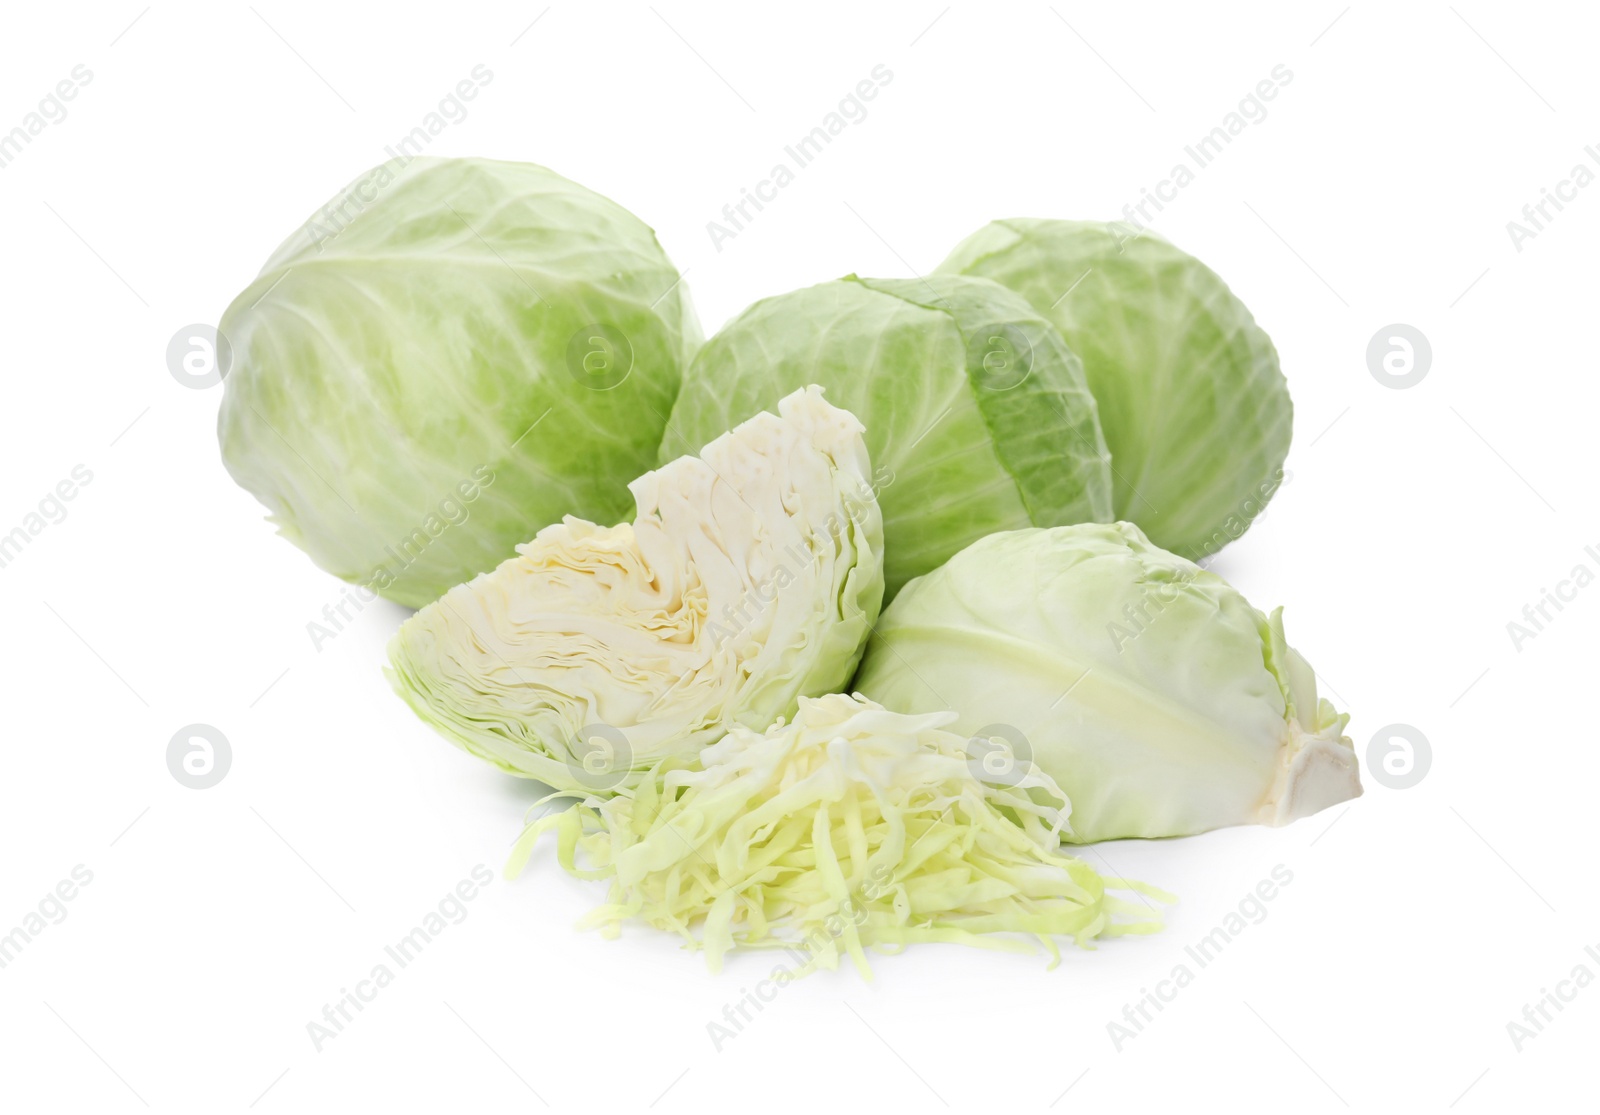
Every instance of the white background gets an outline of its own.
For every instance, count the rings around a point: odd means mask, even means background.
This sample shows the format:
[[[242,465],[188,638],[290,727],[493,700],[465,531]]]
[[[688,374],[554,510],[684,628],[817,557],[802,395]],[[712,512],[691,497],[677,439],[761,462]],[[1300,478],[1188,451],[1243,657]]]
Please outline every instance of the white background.
[[[8,1110],[197,1111],[803,1107],[1061,1110],[1205,1103],[1241,1110],[1533,1110],[1591,1090],[1600,987],[1587,988],[1518,1053],[1506,1025],[1600,945],[1595,887],[1597,586],[1516,650],[1505,626],[1600,545],[1595,499],[1595,251],[1600,185],[1586,189],[1519,253],[1505,227],[1600,143],[1590,12],[1532,5],[1266,5],[1201,12],[1188,5],[686,5],[335,6],[324,2],[139,6],[11,5],[0,29],[0,132],[82,63],[94,79],[0,176],[1,534],[82,463],[94,479],[0,576],[6,715],[0,790],[0,933],[82,864],[94,878],[0,976],[0,1106]],[[1291,640],[1315,663],[1362,753],[1382,725],[1412,724],[1432,743],[1433,766],[1414,789],[1386,789],[1283,830],[1243,829],[1090,853],[1183,896],[1165,934],[1070,953],[1053,973],[1038,959],[936,946],[789,987],[719,1052],[706,1030],[772,963],[743,956],[718,979],[668,938],[640,931],[613,943],[571,928],[601,893],[541,860],[516,883],[499,879],[321,1053],[305,1028],[480,862],[497,872],[534,791],[447,747],[391,696],[378,667],[402,610],[379,602],[318,652],[306,627],[342,588],[279,538],[220,466],[213,425],[221,391],[181,387],[163,357],[176,330],[215,319],[279,241],[482,63],[494,80],[429,151],[539,161],[621,202],[654,226],[686,278],[708,332],[756,298],[851,272],[898,276],[931,269],[960,237],[998,216],[1115,217],[1281,63],[1294,79],[1153,226],[1221,271],[1276,340],[1296,403],[1292,477],[1262,521],[1215,565],[1262,608],[1285,602]],[[856,123],[720,253],[705,227],[880,62],[895,76]],[[1280,863],[1294,879],[1243,934],[1119,1052],[1106,1029]],[[233,769],[211,790],[183,789],[166,770],[168,739],[194,721],[215,725],[232,742]],[[1407,391],[1377,383],[1364,355],[1374,333],[1398,321],[1431,339],[1431,372]]]

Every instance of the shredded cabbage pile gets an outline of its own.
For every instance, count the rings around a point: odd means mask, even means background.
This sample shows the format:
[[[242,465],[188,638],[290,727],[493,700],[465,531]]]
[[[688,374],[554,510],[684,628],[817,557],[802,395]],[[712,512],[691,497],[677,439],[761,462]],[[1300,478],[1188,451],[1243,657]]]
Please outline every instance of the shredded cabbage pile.
[[[838,694],[800,701],[797,716],[760,734],[737,726],[693,760],[667,759],[630,792],[608,799],[591,797],[528,825],[515,848],[505,874],[517,876],[544,832],[557,832],[559,862],[577,878],[612,880],[609,900],[581,922],[612,937],[632,918],[681,935],[690,948],[703,949],[713,973],[733,948],[799,948],[805,958],[793,974],[835,968],[846,953],[869,979],[865,949],[894,952],[913,942],[939,941],[1010,951],[1037,951],[1032,943],[1002,934],[1034,936],[1059,964],[1057,938],[1068,937],[1083,948],[1094,938],[1159,930],[1162,912],[1149,902],[1112,898],[1107,889],[1128,891],[1168,904],[1176,898],[1146,884],[1100,877],[1087,863],[1057,851],[1071,806],[1052,779],[1025,763],[1000,786],[982,782],[967,739],[944,730],[956,714],[903,715],[861,698]]]

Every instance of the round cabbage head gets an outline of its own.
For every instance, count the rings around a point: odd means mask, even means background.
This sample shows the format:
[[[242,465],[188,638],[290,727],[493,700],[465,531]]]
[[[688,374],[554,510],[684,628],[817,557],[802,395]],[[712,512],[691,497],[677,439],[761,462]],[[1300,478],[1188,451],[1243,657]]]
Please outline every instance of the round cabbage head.
[[[1107,450],[1079,362],[1054,329],[1020,297],[989,281],[947,276],[908,280],[863,279],[852,276],[756,302],[702,347],[689,369],[663,445],[662,458],[677,455],[808,383],[823,384],[831,401],[852,411],[865,425],[885,527],[888,597],[910,579],[933,569],[970,542],[994,531],[1110,518],[1111,489]]]
[[[984,276],[1018,292],[1055,325],[1082,361],[1111,455],[1115,518],[1135,522],[1159,545],[1194,560],[1216,551],[1248,529],[1281,483],[1291,435],[1292,405],[1273,343],[1219,276],[1197,259],[1151,233],[1120,224],[1022,219],[992,222],[957,246],[938,272]]]
[[[862,694],[900,712],[957,711],[954,728],[984,742],[975,757],[1003,776],[1010,756],[1030,760],[1060,785],[1072,804],[1067,840],[1082,842],[1128,837],[1172,837],[1245,823],[1280,825],[1361,794],[1356,757],[1343,728],[1349,718],[1318,697],[1313,669],[1285,640],[1280,610],[1263,616],[1221,578],[1155,546],[1131,523],[1008,532],[983,539],[901,593],[882,618],[854,686]]]
[[[707,445],[698,457],[679,458],[630,485],[638,508],[633,522],[607,528],[574,518],[547,527],[498,568],[450,591],[404,623],[390,645],[391,682],[418,715],[458,745],[511,773],[536,778],[561,790],[603,792],[627,788],[665,758],[690,756],[737,724],[759,730],[795,710],[798,697],[835,692],[851,678],[882,600],[883,529],[859,422],[811,388],[796,393]]]
[[[415,158],[388,162],[357,179],[286,240],[224,314],[219,330],[233,353],[218,422],[223,460],[235,480],[265,504],[278,530],[328,571],[414,608],[509,556],[516,544],[568,512],[609,523],[629,513],[627,482],[652,466],[685,363],[700,334],[680,278],[646,225],[611,201],[536,165],[473,159]]]

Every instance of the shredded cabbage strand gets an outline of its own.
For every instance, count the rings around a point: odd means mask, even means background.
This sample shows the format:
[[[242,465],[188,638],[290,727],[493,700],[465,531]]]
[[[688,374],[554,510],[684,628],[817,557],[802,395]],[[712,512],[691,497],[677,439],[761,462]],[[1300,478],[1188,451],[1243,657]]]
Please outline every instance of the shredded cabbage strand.
[[[1170,894],[1143,883],[1102,877],[1084,862],[1057,849],[1071,806],[1052,779],[1026,764],[1003,785],[984,783],[964,737],[943,730],[955,714],[903,715],[859,697],[838,694],[800,701],[796,717],[760,733],[737,727],[700,752],[697,768],[669,758],[632,791],[609,799],[590,797],[529,824],[513,850],[505,875],[518,876],[543,834],[556,832],[558,861],[574,877],[611,880],[609,900],[579,923],[613,937],[632,919],[679,934],[690,948],[705,950],[712,972],[734,948],[788,948],[804,956],[794,975],[837,966],[845,954],[870,979],[865,950],[896,951],[915,942],[937,941],[1010,951],[1037,951],[1032,943],[1007,934],[1033,936],[1059,964],[1058,937],[1086,948],[1095,937],[1156,932]],[[1132,891],[1139,900],[1112,897],[1107,890]]]

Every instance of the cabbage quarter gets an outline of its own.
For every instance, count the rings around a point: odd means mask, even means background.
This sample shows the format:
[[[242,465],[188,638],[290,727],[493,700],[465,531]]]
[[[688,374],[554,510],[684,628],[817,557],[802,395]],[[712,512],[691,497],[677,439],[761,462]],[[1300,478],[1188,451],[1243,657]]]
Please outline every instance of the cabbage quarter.
[[[758,732],[795,711],[799,697],[836,692],[851,678],[883,598],[883,529],[859,422],[813,387],[795,393],[704,447],[632,482],[637,511],[633,522],[607,527],[570,517],[541,531],[498,568],[448,592],[403,625],[390,645],[391,682],[416,713],[453,742],[510,773],[539,779],[561,790],[603,792],[635,786],[648,768],[669,757],[690,756],[738,724]]]

